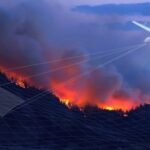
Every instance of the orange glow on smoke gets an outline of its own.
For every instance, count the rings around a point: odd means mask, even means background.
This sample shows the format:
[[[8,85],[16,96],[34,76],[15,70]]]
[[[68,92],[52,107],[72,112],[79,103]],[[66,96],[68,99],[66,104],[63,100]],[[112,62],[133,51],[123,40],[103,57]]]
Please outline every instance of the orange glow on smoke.
[[[4,70],[6,69],[0,68],[0,72],[4,73],[6,76],[11,82],[16,84],[16,85],[21,87],[23,88],[27,87],[25,85],[25,77],[22,77],[13,72],[8,72]]]
[[[115,110],[121,110],[125,112],[126,111],[130,111],[128,110],[134,109],[140,105],[139,101],[133,100],[129,98],[130,99],[117,99],[119,98],[115,99],[111,98],[107,100],[106,99],[105,103],[99,104],[99,108],[105,109],[110,111]]]
[[[53,83],[54,94],[60,99],[60,103],[61,102],[67,106],[69,108],[73,107],[71,106],[76,106],[81,109],[85,107],[88,105],[93,106],[98,108],[103,109],[110,111],[116,110],[120,110],[125,111],[123,112],[130,111],[132,109],[134,109],[140,105],[140,102],[130,98],[122,98],[116,97],[118,98],[113,98],[111,97],[106,100],[103,102],[102,102],[99,100],[94,100],[94,98],[88,101],[87,100],[87,96],[84,92],[78,93],[73,90],[74,89],[69,89],[69,88],[64,85],[66,84],[57,84],[56,81],[54,85]]]
[[[103,101],[99,100],[95,95],[95,97],[90,95],[91,88],[89,88],[81,87],[81,89],[77,89],[79,88],[74,86],[75,84],[73,83],[78,81],[70,82],[72,83],[68,84],[61,82],[58,80],[53,79],[50,84],[50,89],[53,89],[53,93],[59,98],[61,103],[65,104],[68,108],[71,108],[72,106],[76,106],[80,109],[81,109],[87,106],[93,106],[98,108],[103,109],[110,111],[117,110],[121,110],[125,112],[135,108],[139,106],[140,105],[139,101],[137,101],[131,98],[125,99],[117,97],[118,98],[113,98],[111,97]],[[24,80],[25,81],[30,85],[32,85],[30,81],[27,80],[27,78],[20,76],[15,73],[11,72],[7,72],[4,70],[0,68],[1,70],[1,72],[5,72],[7,77],[13,82],[15,81],[16,85],[21,86],[19,87],[26,88]],[[71,70],[68,70],[66,71],[72,74],[75,70],[76,69],[69,69]]]

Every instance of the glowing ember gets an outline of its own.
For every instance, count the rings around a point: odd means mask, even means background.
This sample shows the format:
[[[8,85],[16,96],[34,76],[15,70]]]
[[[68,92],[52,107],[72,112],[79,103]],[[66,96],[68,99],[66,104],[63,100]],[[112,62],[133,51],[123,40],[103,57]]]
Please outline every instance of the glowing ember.
[[[60,103],[61,102],[67,106],[69,108],[71,108],[70,100],[68,99],[60,99]]]
[[[16,86],[17,85],[23,88],[26,88],[24,81],[20,80],[17,80],[16,82]]]
[[[6,69],[0,68],[0,72],[4,73],[6,76],[11,82],[16,84],[16,85],[21,87],[23,88],[27,87],[25,85],[25,79],[22,77],[13,72],[8,72],[4,70]]]
[[[114,109],[114,108],[110,106],[106,106],[105,108],[102,108],[106,110],[113,111]]]

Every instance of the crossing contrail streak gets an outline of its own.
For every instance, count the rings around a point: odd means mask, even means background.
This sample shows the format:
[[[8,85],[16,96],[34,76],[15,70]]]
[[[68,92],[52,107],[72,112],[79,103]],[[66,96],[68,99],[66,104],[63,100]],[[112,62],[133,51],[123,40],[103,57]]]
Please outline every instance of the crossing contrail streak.
[[[131,48],[135,46],[136,46],[138,45],[133,45],[131,46],[126,47],[122,48],[120,48],[104,51],[106,52],[100,52],[89,54],[87,54],[75,56],[70,57],[61,59],[57,59],[43,62],[39,63],[36,63],[28,65],[21,66],[10,68],[4,71],[13,71],[25,69],[31,67],[42,65],[54,63],[60,62],[61,61],[70,60],[82,57],[82,56],[86,57],[91,56],[103,54],[112,52],[116,52],[121,50]]]
[[[92,59],[86,59],[88,60],[86,60],[79,62],[67,65],[57,68],[53,69],[49,71],[44,72],[37,74],[32,75],[24,78],[24,80],[29,79],[40,76],[42,76],[42,75],[50,73],[55,72],[59,70],[71,67],[75,65],[77,65],[88,62],[89,61]],[[124,49],[126,50],[123,49],[122,51],[113,52],[108,54],[101,55],[97,57],[93,58],[92,60],[95,60],[96,59],[105,57],[120,53],[128,50],[128,49]],[[15,81],[11,81],[13,82],[8,82],[0,85],[0,87],[1,87],[11,84],[15,83]],[[138,45],[134,46],[135,47],[142,45],[141,43],[140,45]],[[130,48],[129,50],[132,49],[133,48],[133,47],[132,45],[132,48]]]
[[[138,46],[138,47],[133,49],[129,51],[119,55],[119,56],[112,59],[111,60],[104,63],[98,66],[92,70],[91,70],[88,72],[84,72],[84,73],[77,76],[75,76],[75,78],[70,79],[73,80],[80,77],[84,76],[90,72],[90,73],[97,70],[98,69],[103,67],[109,64],[122,58],[135,51],[136,51],[141,48],[145,46],[145,44],[144,44],[140,46]],[[71,80],[67,80],[65,83],[69,81]]]
[[[119,56],[116,57],[100,65],[92,70],[91,70],[88,72],[86,72],[72,78],[68,80],[61,83],[61,84],[65,84],[63,83],[68,84],[66,83],[71,82],[78,78],[80,78],[88,74],[89,74],[89,72],[93,72],[99,69],[100,68],[101,68],[109,64],[122,58],[140,49],[145,47],[146,45],[147,44],[143,44],[129,51],[119,55]],[[11,113],[15,111],[16,110],[20,109],[29,104],[32,103],[42,97],[47,95],[48,93],[49,95],[49,90],[45,90],[40,93],[28,99],[28,101],[22,105],[19,106],[7,113]],[[54,91],[56,91],[54,90],[58,88],[56,88],[51,90]]]

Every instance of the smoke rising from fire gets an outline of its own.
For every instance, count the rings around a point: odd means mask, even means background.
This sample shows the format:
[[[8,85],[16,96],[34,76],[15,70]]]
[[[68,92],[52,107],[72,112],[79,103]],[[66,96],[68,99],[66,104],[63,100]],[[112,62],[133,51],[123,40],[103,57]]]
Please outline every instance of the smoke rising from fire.
[[[132,31],[128,34],[123,31],[115,31],[107,29],[108,28],[100,29],[93,24],[97,23],[100,24],[103,22],[107,23],[112,21],[111,17],[105,16],[99,18],[95,16],[82,15],[64,8],[63,6],[53,1],[39,0],[38,2],[35,0],[26,0],[4,1],[1,2],[0,13],[0,58],[0,65],[1,71],[5,72],[8,76],[12,76],[20,81],[25,79],[28,84],[41,88],[52,90],[63,102],[72,105],[83,107],[87,105],[97,106],[102,108],[111,107],[115,109],[119,109],[128,110],[144,103],[145,97],[147,103],[149,98],[143,87],[139,86],[139,78],[134,83],[130,82],[130,78],[125,76],[127,68],[133,70],[129,67],[130,63],[124,64],[124,72],[118,64],[99,69],[93,72],[89,70],[96,68],[100,62],[100,59],[92,61],[86,61],[90,57],[85,57],[84,55],[98,51],[101,51],[115,47],[138,43],[143,35],[136,39],[136,43],[133,39],[141,34],[138,32]],[[18,70],[11,70],[11,68],[44,62],[58,59],[62,59],[61,61],[47,64],[34,66]],[[84,77],[75,79],[69,82],[64,83],[69,79],[85,72],[89,72]],[[51,71],[50,72],[31,78],[27,77],[47,71]],[[80,54],[81,57],[74,59],[65,59],[72,57],[79,56]],[[116,20],[121,20],[119,16],[114,16]],[[71,64],[75,64],[70,67],[63,67]],[[120,34],[124,35],[123,39],[120,38]],[[87,63],[78,63],[83,61]],[[54,70],[59,67],[61,69]],[[132,63],[137,65],[137,62]]]

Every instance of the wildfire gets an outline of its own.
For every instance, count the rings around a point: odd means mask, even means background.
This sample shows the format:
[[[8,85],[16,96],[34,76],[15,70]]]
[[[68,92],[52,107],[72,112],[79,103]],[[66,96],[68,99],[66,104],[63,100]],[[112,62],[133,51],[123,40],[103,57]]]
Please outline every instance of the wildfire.
[[[121,95],[115,97],[111,96],[103,101],[102,101],[96,97],[96,95],[92,97],[90,92],[91,89],[85,90],[88,88],[84,88],[80,90],[72,85],[73,84],[60,84],[59,82],[53,81],[52,81],[51,85],[51,89],[54,89],[54,94],[59,98],[61,103],[65,104],[69,109],[74,106],[76,106],[80,109],[84,109],[84,107],[88,106],[95,107],[106,110],[111,111],[118,110],[122,110],[123,112],[127,112],[139,106],[140,105],[140,101],[133,98],[129,96],[130,97],[124,97]]]
[[[71,108],[71,104],[69,99],[60,99],[60,102],[64,104],[69,108]]]
[[[100,106],[97,107],[102,108],[110,111],[117,110],[121,110],[125,112],[129,111],[139,106],[140,104],[140,102],[136,100],[129,98],[124,99],[118,98],[111,98],[107,99],[104,103],[98,105]]]
[[[26,88],[25,84],[23,80],[17,80],[15,84],[23,88]]]
[[[21,88],[26,88],[25,83],[25,79],[23,77],[19,76],[15,73],[13,72],[8,72],[4,70],[6,69],[0,68],[0,72],[4,73],[9,80],[13,83],[14,83],[18,86],[23,87]]]
[[[110,106],[105,106],[107,107],[102,108],[109,111],[113,111],[114,109],[114,108]]]
[[[140,105],[139,101],[137,101],[129,97],[124,99],[120,97],[116,97],[118,98],[111,97],[107,99],[104,101],[102,101],[95,96],[97,98],[92,97],[90,91],[91,89],[86,91],[86,88],[84,87],[80,89],[77,89],[77,87],[74,87],[74,84],[69,84],[69,86],[64,84],[61,84],[57,81],[53,80],[51,83],[50,89],[54,89],[54,94],[59,98],[61,103],[65,104],[69,109],[74,106],[76,106],[80,109],[82,109],[88,105],[93,106],[98,108],[103,109],[110,111],[117,110],[121,110],[124,112],[130,111],[130,110],[139,106]],[[6,76],[17,85],[23,88],[26,88],[25,82],[30,83],[27,81],[23,79],[25,78],[18,76],[18,75],[14,73],[10,73],[6,72]]]

